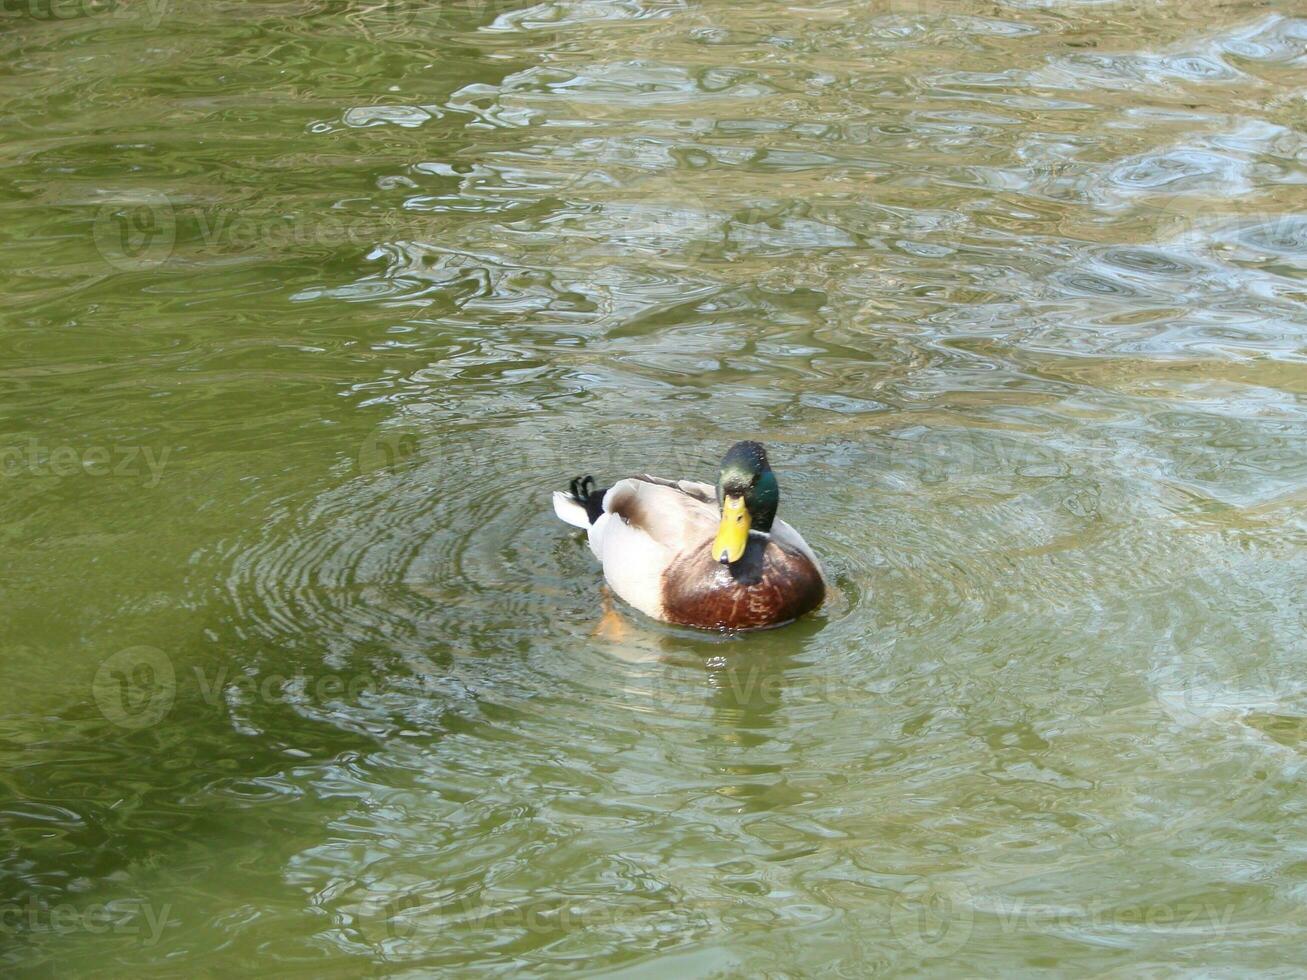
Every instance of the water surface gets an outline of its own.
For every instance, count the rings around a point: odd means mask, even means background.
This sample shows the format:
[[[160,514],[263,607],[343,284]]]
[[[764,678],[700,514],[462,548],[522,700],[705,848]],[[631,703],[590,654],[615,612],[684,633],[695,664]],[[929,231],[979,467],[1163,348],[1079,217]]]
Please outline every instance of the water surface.
[[[0,74],[0,298],[1,606],[0,960],[10,972],[109,975],[296,970],[317,975],[593,972],[636,976],[1264,972],[1299,961],[1307,933],[1303,763],[1307,746],[1307,216],[1307,21],[1284,4],[937,2],[462,2],[22,3],[6,7]],[[824,610],[792,628],[742,638],[661,627],[606,599],[584,543],[552,518],[546,493],[579,473],[710,477],[724,448],[740,437],[766,441],[782,483],[782,512],[822,554],[835,587]]]

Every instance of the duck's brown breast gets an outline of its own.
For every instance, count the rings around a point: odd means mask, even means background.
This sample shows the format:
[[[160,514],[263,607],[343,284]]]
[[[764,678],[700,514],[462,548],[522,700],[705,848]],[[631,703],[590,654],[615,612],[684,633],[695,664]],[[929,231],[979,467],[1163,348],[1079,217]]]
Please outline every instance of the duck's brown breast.
[[[818,570],[807,556],[784,549],[770,540],[756,555],[747,553],[737,565],[727,566],[711,558],[711,540],[705,540],[702,545],[671,564],[663,574],[664,617],[674,623],[702,628],[754,629],[786,623],[816,608],[824,599],[824,583]]]

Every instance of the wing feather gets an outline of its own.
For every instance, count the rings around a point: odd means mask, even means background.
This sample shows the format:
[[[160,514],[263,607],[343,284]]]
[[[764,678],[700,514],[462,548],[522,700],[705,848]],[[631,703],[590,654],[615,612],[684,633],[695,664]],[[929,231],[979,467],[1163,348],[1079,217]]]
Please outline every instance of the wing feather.
[[[653,484],[674,488],[705,503],[716,504],[716,491],[715,486],[701,482],[688,480],[671,480],[655,477],[645,473],[640,479]]]
[[[633,478],[619,481],[606,493],[603,510],[620,516],[629,524],[641,530],[664,547],[677,551],[697,545],[715,532],[716,515],[706,502],[675,487]]]

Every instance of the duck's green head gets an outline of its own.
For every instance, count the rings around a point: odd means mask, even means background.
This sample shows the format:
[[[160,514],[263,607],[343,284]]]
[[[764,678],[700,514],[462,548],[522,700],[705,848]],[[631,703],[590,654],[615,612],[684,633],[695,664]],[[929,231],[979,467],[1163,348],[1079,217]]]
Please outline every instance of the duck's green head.
[[[738,561],[745,551],[750,531],[766,534],[770,532],[779,503],[779,486],[770,466],[764,447],[758,442],[744,441],[733,445],[723,459],[716,489],[722,519],[712,547],[713,557],[726,564]]]

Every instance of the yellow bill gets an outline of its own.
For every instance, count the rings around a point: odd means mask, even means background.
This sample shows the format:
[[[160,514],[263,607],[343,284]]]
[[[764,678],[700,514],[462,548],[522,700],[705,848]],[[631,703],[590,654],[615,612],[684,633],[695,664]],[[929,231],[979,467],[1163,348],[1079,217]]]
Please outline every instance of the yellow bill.
[[[752,520],[741,495],[727,495],[723,501],[720,525],[712,547],[712,553],[714,558],[724,563],[732,563],[739,560],[744,553]]]

